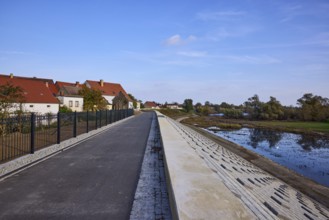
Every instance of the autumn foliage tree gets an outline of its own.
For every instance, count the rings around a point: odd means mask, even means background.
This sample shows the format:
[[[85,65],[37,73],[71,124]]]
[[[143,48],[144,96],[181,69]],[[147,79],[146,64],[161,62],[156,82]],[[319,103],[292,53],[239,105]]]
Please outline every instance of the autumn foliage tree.
[[[7,117],[11,109],[12,109],[17,111],[22,110],[17,107],[21,107],[21,103],[24,102],[25,98],[24,97],[22,88],[18,86],[15,86],[9,83],[5,83],[7,84],[0,85],[0,118]]]
[[[83,108],[85,110],[91,111],[102,110],[106,109],[107,104],[108,104],[104,97],[102,96],[102,92],[99,90],[95,90],[88,87],[84,85],[80,91],[79,92],[80,95],[83,96],[84,101]]]

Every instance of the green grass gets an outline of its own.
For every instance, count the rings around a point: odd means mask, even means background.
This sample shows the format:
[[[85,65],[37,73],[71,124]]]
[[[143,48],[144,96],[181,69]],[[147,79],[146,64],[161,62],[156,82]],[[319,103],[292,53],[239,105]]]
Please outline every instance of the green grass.
[[[218,117],[212,117],[202,116],[200,117],[191,117],[183,120],[182,122],[187,124],[194,125],[205,128],[210,127],[214,127],[212,126],[218,127],[224,129],[240,129],[242,126],[240,124],[236,123],[230,123],[222,122],[218,120]]]
[[[295,122],[277,121],[254,121],[256,122],[251,122],[251,124],[255,124],[257,126],[271,127],[278,128],[284,128],[302,130],[309,131],[322,132],[329,133],[329,123],[327,122]]]
[[[200,127],[208,127],[215,126],[220,127],[224,129],[230,129],[239,128],[237,125],[241,127],[257,127],[264,128],[273,129],[281,131],[299,133],[307,133],[312,134],[317,133],[317,134],[321,133],[329,137],[329,122],[301,122],[295,121],[297,122],[285,121],[254,121],[235,119],[225,119],[217,117],[202,116],[200,117],[191,117],[182,121],[182,122],[187,124],[196,125]]]
[[[189,113],[184,112],[186,111],[175,109],[160,109],[159,112],[165,115],[174,119],[177,119],[181,117],[190,116],[193,114]]]

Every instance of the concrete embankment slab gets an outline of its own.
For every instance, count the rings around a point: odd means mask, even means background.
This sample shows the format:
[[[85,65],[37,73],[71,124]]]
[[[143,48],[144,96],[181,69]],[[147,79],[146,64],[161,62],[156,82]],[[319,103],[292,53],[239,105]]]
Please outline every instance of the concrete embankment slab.
[[[256,166],[229,150],[196,131],[177,122],[169,118],[158,116],[163,126],[162,132],[164,148],[167,164],[168,177],[170,177],[172,189],[172,197],[176,202],[177,217],[188,219],[194,218],[209,219],[227,219],[248,218],[243,210],[243,205],[252,212],[254,218],[263,219],[329,219],[329,210],[322,204],[310,198],[283,181],[275,177]],[[236,195],[235,199],[231,197],[229,192]],[[239,201],[244,204],[239,206]],[[198,216],[201,212],[202,216]],[[214,173],[217,178],[214,178]]]
[[[257,218],[253,214],[224,184],[216,175],[215,171],[211,170],[207,165],[193,150],[173,126],[168,122],[167,118],[157,112],[164,150],[166,166],[166,173],[171,189],[170,196],[172,200],[172,211],[174,216],[179,219],[253,219]]]

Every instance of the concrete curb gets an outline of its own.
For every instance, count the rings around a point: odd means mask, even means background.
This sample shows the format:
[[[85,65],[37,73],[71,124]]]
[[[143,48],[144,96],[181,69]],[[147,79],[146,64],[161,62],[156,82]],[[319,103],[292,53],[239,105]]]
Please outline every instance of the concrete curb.
[[[230,191],[218,177],[215,171],[211,169],[199,155],[190,147],[188,143],[174,127],[169,123],[169,119],[157,112],[162,141],[163,143],[166,176],[173,219],[252,219],[256,218],[252,212],[246,207],[238,197]]]
[[[103,127],[96,130],[93,130],[88,133],[82,134],[74,138],[69,139],[59,144],[55,144],[37,151],[33,154],[28,154],[10,161],[6,163],[0,165],[0,178],[2,179],[6,178],[11,175],[36,164],[57,154],[63,151],[75,146],[79,143],[87,140],[90,138],[102,133],[111,128],[121,123],[136,116],[131,116],[121,120],[108,125]]]

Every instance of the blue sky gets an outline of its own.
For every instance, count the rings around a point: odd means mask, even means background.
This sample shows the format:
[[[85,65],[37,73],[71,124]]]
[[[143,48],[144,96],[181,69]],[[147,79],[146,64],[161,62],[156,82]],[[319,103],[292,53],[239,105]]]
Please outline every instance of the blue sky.
[[[91,1],[73,0],[27,0],[0,0],[0,73],[49,78],[60,81],[83,82],[88,79],[121,83],[127,91],[143,101],[152,100],[160,102],[182,102],[186,98],[192,98],[195,103],[209,101],[213,103],[226,102],[240,104],[257,93],[264,102],[272,95],[286,105],[295,105],[298,98],[309,92],[329,98],[329,0],[303,0],[297,1],[281,0],[234,0],[230,1],[210,0],[181,0],[177,1],[145,0],[95,0]]]

